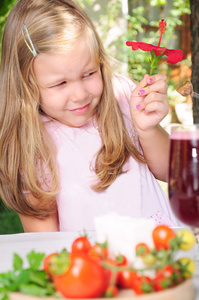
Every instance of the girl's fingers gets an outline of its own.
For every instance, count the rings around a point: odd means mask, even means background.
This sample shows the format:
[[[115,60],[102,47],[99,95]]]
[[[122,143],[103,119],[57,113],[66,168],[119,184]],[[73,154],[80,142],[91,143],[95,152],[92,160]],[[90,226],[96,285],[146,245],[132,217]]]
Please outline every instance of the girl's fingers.
[[[150,85],[160,80],[162,80],[166,81],[166,79],[167,79],[165,74],[155,74],[157,75],[152,75],[148,77],[147,82],[149,85]]]
[[[140,90],[139,89],[138,95],[141,96],[145,96],[151,94],[149,93],[157,92],[161,94],[166,94],[167,92],[168,87],[167,84],[165,80],[159,80],[150,85],[148,85]]]
[[[147,103],[145,102],[137,105],[136,108],[140,113],[151,114],[149,113],[154,113],[158,115],[163,115],[167,114],[169,110],[168,108],[167,101],[151,101]]]
[[[165,114],[167,104],[168,104],[167,89],[168,89],[166,81],[166,76],[163,74],[158,74],[150,76],[147,73],[140,82],[132,92],[131,96],[131,100],[130,104],[131,108],[131,112],[132,116],[135,116],[141,113],[147,113],[154,112],[155,114],[156,108],[157,107],[162,107],[163,111]],[[159,105],[162,101],[163,105],[163,106]],[[163,109],[164,105],[165,109]],[[147,105],[152,104],[149,106]],[[147,108],[145,107],[148,106]]]
[[[168,88],[166,81],[166,76],[163,74],[158,74],[151,76],[150,76],[146,74],[134,90],[133,89],[132,95],[133,97],[137,96],[142,97],[147,95],[152,92],[166,93]]]
[[[142,101],[145,106],[150,103],[153,102],[159,102],[168,103],[168,98],[166,93],[164,94],[163,94],[156,92],[152,92],[150,93],[145,97],[143,101]]]
[[[136,108],[137,112],[141,113],[141,112],[146,114],[151,113],[156,113],[162,115],[163,115],[167,114],[169,109],[168,106],[168,99],[167,94],[162,94],[153,92],[148,95],[141,101],[137,103]],[[140,98],[141,100],[141,97]]]
[[[159,114],[160,112],[160,115],[164,115],[168,113],[168,107],[165,102],[161,102],[155,101],[157,102],[151,102],[145,106],[145,110],[144,108],[146,114],[150,113],[154,113]]]
[[[145,104],[142,102],[140,102],[140,103],[136,105],[136,110],[140,111],[141,113],[145,108]]]
[[[147,80],[149,77],[148,73],[147,75],[146,73],[143,78],[138,84],[134,90],[133,89],[132,94],[133,98],[135,96],[140,96],[140,90],[144,89],[144,88],[147,84]]]

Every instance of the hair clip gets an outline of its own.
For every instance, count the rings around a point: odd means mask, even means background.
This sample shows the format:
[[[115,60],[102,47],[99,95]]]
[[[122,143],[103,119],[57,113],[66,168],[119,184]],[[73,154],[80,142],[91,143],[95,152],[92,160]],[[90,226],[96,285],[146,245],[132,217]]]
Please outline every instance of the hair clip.
[[[38,54],[37,53],[34,46],[29,34],[26,24],[24,24],[24,28],[22,30],[23,37],[26,44],[29,49],[33,55],[34,57]],[[24,33],[24,29],[25,29],[27,37],[28,37],[29,43],[28,43]],[[30,46],[29,44],[30,42]]]

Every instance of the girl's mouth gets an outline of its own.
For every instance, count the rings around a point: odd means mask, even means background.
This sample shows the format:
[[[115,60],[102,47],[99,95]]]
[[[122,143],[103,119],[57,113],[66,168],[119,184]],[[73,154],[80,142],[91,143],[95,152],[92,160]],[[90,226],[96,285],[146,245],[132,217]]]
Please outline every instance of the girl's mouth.
[[[76,114],[81,114],[86,112],[89,108],[90,103],[80,108],[74,109],[70,111]]]

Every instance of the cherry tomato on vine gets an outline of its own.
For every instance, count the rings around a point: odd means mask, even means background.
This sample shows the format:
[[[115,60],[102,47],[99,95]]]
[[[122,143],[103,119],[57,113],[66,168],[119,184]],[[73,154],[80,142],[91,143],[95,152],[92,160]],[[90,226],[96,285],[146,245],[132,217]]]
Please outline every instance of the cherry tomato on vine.
[[[176,268],[176,264],[175,263],[174,273],[173,271],[172,278],[174,285],[176,285],[184,281],[184,279],[181,272],[179,268]]]
[[[103,243],[98,243],[94,244],[88,252],[88,255],[99,262],[108,257],[108,247],[107,242]]]
[[[176,235],[173,229],[172,229],[165,225],[157,225],[159,226],[155,227],[152,233],[152,235],[155,247],[158,250],[163,249],[168,250],[170,247],[170,242]]]
[[[179,248],[182,250],[186,251],[192,249],[194,246],[196,241],[195,238],[194,234],[190,231],[185,229],[180,229],[182,230],[177,231],[176,235],[180,242]]]
[[[154,291],[152,279],[147,276],[138,276],[133,280],[132,287],[132,288],[137,295],[145,294],[146,293],[150,293]]]
[[[160,291],[164,290],[173,286],[173,282],[171,278],[167,277],[166,277],[162,275],[163,276],[156,276],[153,280],[153,286],[155,290],[156,291]]]
[[[196,269],[196,265],[194,261],[193,260],[193,259],[187,257],[183,257],[179,259],[178,258],[177,262],[180,268],[180,271],[184,279],[185,278],[191,278],[194,273]]]
[[[103,295],[106,288],[106,279],[104,270],[102,266],[91,258],[83,254],[74,254],[72,258],[71,263],[68,270],[64,274],[56,276],[54,280],[55,286],[57,290],[65,297],[72,298],[95,298],[100,297]]]
[[[144,264],[148,266],[151,266],[155,264],[157,260],[157,256],[154,255],[150,253],[148,254],[146,254],[141,257]]]
[[[85,236],[81,236],[75,239],[72,244],[71,249],[72,253],[82,253],[87,254],[90,249],[92,248],[91,244],[86,235]]]
[[[141,243],[137,244],[135,249],[136,253],[137,256],[141,256],[147,254],[151,253],[150,252],[150,250],[147,244],[145,243]]]
[[[163,268],[156,271],[156,275],[154,279],[153,278],[154,288],[156,291],[160,291],[168,288],[172,286],[173,282],[172,281],[172,274],[173,270],[174,270],[172,266],[168,265]]]
[[[52,253],[48,255],[44,258],[43,263],[43,268],[47,275],[52,278],[53,276],[53,275],[49,270],[50,265],[53,257],[56,255],[58,255],[58,253]]]
[[[116,269],[118,266],[115,259],[107,258],[102,262],[105,264],[105,269],[107,284],[107,286],[113,285],[113,282],[112,282],[114,279],[114,285],[118,283],[119,273],[120,272],[116,270]],[[114,269],[115,268],[115,271]]]
[[[156,271],[156,276],[153,281],[154,281],[154,287],[156,291],[158,291],[163,290],[176,285],[182,282],[183,280],[182,274],[181,273],[177,265],[166,265],[165,267]]]
[[[53,253],[44,258],[43,264],[43,268],[50,278],[54,278],[57,275],[63,274],[68,268],[70,264],[70,253],[65,249],[64,249],[59,253]]]
[[[120,290],[116,287],[118,286],[113,285],[115,286],[108,286],[108,287],[105,291],[104,296],[107,297],[116,297],[118,295],[119,291]]]
[[[132,284],[133,280],[137,277],[137,273],[135,271],[131,270],[123,270],[119,272],[118,279],[118,286],[121,288],[128,289],[132,288]]]
[[[125,255],[120,254],[116,256],[115,261],[117,266],[123,266],[127,264],[127,259]]]
[[[175,271],[173,266],[169,265],[167,265],[161,269],[158,269],[156,273],[156,277],[160,278],[163,277],[168,277],[166,278],[172,277],[173,272]]]

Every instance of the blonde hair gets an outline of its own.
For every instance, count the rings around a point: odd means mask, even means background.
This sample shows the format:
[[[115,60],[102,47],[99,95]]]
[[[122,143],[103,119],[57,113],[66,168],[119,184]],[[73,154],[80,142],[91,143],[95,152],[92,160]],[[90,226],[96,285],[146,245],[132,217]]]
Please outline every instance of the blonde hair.
[[[0,106],[0,194],[6,205],[20,213],[42,218],[55,211],[54,200],[58,191],[59,184],[56,161],[56,150],[41,120],[40,98],[33,71],[33,63],[34,57],[24,41],[22,30],[25,23],[37,53],[55,52],[65,52],[72,49],[83,34],[92,54],[100,63],[104,87],[103,94],[95,112],[95,116],[103,144],[96,155],[95,170],[99,180],[92,188],[98,192],[105,190],[122,172],[123,166],[131,154],[138,162],[144,162],[143,157],[132,143],[124,124],[123,117],[113,91],[112,82],[113,76],[108,57],[92,23],[82,8],[74,0],[19,0],[13,8],[8,18],[5,28],[2,45],[2,54],[0,75],[1,80],[0,93],[1,97]],[[25,192],[26,189],[34,196],[40,200],[38,205],[29,202]],[[49,171],[51,178],[50,187],[45,181],[45,165]],[[38,167],[41,174],[41,180],[38,179]]]

